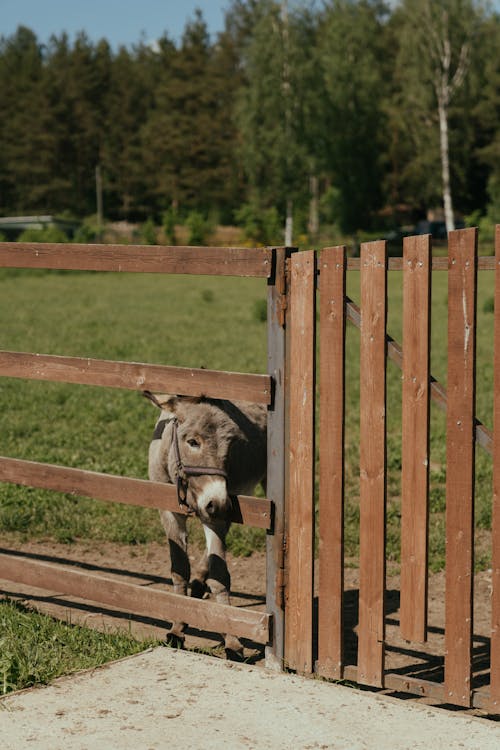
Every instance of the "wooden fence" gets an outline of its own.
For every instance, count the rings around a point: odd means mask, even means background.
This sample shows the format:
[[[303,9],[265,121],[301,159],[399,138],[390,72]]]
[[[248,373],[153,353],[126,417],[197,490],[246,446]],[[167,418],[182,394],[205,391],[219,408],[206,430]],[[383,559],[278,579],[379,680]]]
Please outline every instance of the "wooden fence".
[[[268,499],[238,498],[234,519],[267,529],[267,613],[257,613],[183,598],[122,583],[98,581],[88,574],[24,560],[13,553],[0,554],[1,577],[42,586],[168,620],[182,619],[197,627],[230,632],[266,644],[266,665],[423,695],[461,706],[476,706],[500,714],[500,322],[500,228],[496,229],[496,257],[478,257],[476,229],[451,232],[447,257],[432,257],[430,236],[406,238],[402,258],[388,258],[385,241],[362,244],[360,258],[347,258],[344,246],[297,253],[284,249],[254,249],[39,245],[0,243],[0,266],[258,276],[268,284],[268,372],[264,375],[247,375],[0,351],[0,375],[137,389],[168,389],[188,394],[254,401],[268,405]],[[444,679],[425,679],[387,668],[386,599],[387,422],[386,369],[388,358],[402,370],[401,562],[399,636],[425,653],[428,628],[430,400],[446,411],[447,428],[446,531],[446,582]],[[346,330],[348,320],[360,329],[359,606],[356,659],[346,656],[345,523],[345,434]],[[492,580],[489,687],[473,684],[474,493],[475,442],[493,456]],[[167,485],[6,458],[0,459],[0,480],[65,491],[114,501],[178,509],[174,489]],[[494,396],[493,431],[488,430],[475,416],[477,270],[495,273]],[[434,270],[448,273],[448,294],[447,389],[437,382],[430,371],[431,283]],[[403,346],[387,335],[388,275],[392,271],[403,272]],[[346,295],[348,271],[360,274],[360,307]]]
[[[477,257],[477,229],[450,232],[447,258],[432,258],[430,236],[405,238],[403,258],[388,258],[385,241],[362,244],[360,259],[347,259],[344,247],[326,248],[318,256],[308,251],[292,257],[290,301],[290,407],[289,484],[286,547],[285,657],[287,666],[298,671],[424,695],[449,704],[480,707],[500,714],[500,268],[500,226],[496,231],[496,257]],[[404,668],[392,671],[386,668],[387,592],[386,588],[387,432],[386,361],[390,357],[402,370],[401,560],[399,637],[409,651],[414,647],[425,654],[428,623],[429,480],[430,400],[446,410],[446,574],[444,680],[408,676]],[[346,360],[345,351],[347,319],[360,328],[359,609],[357,624],[357,659],[347,659],[345,651],[344,518],[345,509],[344,444]],[[477,684],[473,682],[474,505],[475,441],[493,456],[491,624],[491,657]],[[490,346],[495,367],[493,434],[475,417],[477,270],[495,273],[495,334]],[[447,391],[430,373],[431,295],[432,271],[448,273],[448,340],[440,344],[447,349]],[[403,346],[387,335],[388,273],[392,270],[403,271]],[[317,529],[319,551],[315,556],[316,510],[312,488],[316,467],[314,445],[315,395],[319,394],[319,507]],[[360,309],[346,294],[346,280],[349,270],[360,271]],[[319,289],[319,387],[315,388],[315,291]]]
[[[200,274],[262,278],[268,285],[268,374],[256,375],[27,353],[0,351],[0,375],[14,377],[130,389],[172,392],[261,403],[268,407],[268,448],[269,452],[268,493],[272,500],[241,496],[235,499],[233,521],[267,529],[267,566],[268,580],[267,611],[263,613],[180,597],[167,592],[146,590],[139,586],[61,566],[32,560],[5,550],[0,553],[0,577],[27,585],[53,590],[167,621],[180,620],[200,629],[227,632],[265,644],[267,663],[275,668],[283,663],[283,612],[282,601],[284,492],[285,348],[284,318],[286,291],[286,260],[290,253],[283,249],[259,249],[0,243],[0,267],[57,269],[174,274]],[[179,511],[176,488],[171,485],[6,457],[0,457],[0,481],[48,489],[115,502]]]

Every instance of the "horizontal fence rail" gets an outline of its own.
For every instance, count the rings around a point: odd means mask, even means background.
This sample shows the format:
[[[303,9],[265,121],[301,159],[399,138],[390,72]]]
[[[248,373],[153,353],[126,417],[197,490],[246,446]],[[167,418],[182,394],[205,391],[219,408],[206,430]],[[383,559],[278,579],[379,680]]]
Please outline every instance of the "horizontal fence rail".
[[[105,360],[4,351],[0,351],[0,376],[11,377],[138,390],[146,390],[179,394],[198,397],[199,396],[264,404],[269,405],[272,400],[272,380],[268,375],[238,373]]]
[[[55,491],[102,500],[172,511],[185,514],[184,510],[179,505],[176,485],[120,476],[6,457],[0,457],[0,481]],[[272,503],[267,499],[240,495],[233,498],[233,521],[268,530],[272,527]]]
[[[0,242],[0,267],[69,270],[209,275],[270,278],[273,272],[273,250],[268,248],[224,248],[165,246],[91,245],[43,243],[24,243]]]
[[[10,554],[0,550],[0,568],[2,578],[25,585],[36,587],[114,607],[130,612],[167,621],[188,621],[191,626],[204,630],[226,632],[264,644],[270,641],[270,618],[268,614],[196,599],[121,581],[111,578],[72,569],[65,568],[60,565],[31,560],[17,554]]]

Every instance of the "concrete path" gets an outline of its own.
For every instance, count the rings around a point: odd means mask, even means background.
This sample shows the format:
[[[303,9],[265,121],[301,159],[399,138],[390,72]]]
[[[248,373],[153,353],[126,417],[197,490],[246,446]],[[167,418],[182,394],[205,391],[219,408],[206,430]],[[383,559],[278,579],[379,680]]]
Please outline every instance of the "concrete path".
[[[16,750],[33,747],[37,750],[130,750],[176,749],[202,750],[279,749],[392,750],[500,750],[500,724],[468,715],[434,708],[296,676],[272,673],[261,668],[237,665],[194,653],[158,648],[93,671],[58,680],[50,686],[17,693],[0,700],[0,744],[3,750]]]

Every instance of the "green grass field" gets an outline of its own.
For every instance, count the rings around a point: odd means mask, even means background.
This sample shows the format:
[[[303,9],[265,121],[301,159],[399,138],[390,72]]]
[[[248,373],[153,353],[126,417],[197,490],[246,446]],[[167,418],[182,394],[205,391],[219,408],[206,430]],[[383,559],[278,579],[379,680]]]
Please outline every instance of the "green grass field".
[[[153,641],[138,641],[126,632],[101,633],[91,629],[75,626],[25,608],[22,604],[7,601],[0,603],[0,696],[15,690],[48,683],[59,676],[99,666],[103,664],[141,651],[157,643]]]
[[[0,314],[3,322],[1,349],[135,361],[248,372],[266,372],[266,328],[261,311],[267,288],[262,280],[146,275],[3,271],[0,277]],[[0,440],[0,454],[136,477],[147,477],[147,449],[155,414],[150,404],[135,392],[4,378],[0,380],[0,404],[3,428]],[[30,537],[45,536],[68,542],[77,537],[139,544],[164,537],[155,511],[0,484],[0,530]],[[359,473],[359,332],[349,324],[347,335],[347,403],[346,407],[347,555],[353,557],[357,552]],[[390,361],[388,365],[388,559],[399,560],[399,506],[401,451],[401,373]],[[479,275],[477,351],[477,415],[491,428],[492,400],[493,274],[482,271]],[[443,564],[444,543],[443,532],[446,469],[445,416],[433,406],[431,446],[431,567],[438,570]],[[444,272],[433,273],[432,348],[432,374],[446,385],[447,278]],[[491,521],[491,459],[479,448],[477,454],[477,526],[488,529]],[[401,342],[402,293],[400,272],[389,273],[389,333]],[[264,534],[256,530],[234,525],[229,545],[236,554],[247,554],[263,546]],[[348,274],[348,293],[358,300],[359,276],[353,272]],[[478,565],[487,562],[480,553]]]

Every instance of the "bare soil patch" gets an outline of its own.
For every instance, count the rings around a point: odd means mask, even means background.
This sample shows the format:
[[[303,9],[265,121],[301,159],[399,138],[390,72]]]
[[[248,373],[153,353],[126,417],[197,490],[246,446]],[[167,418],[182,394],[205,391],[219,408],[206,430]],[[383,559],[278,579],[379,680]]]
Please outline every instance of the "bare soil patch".
[[[132,546],[109,543],[94,543],[79,541],[69,544],[59,544],[49,540],[18,542],[14,549],[32,558],[72,565],[77,564],[92,573],[110,576],[145,586],[169,590],[170,586],[167,545],[160,543]],[[441,681],[443,677],[445,602],[445,572],[429,576],[429,626],[428,641],[424,644],[408,643],[399,635],[399,576],[393,568],[387,578],[387,669],[423,679]],[[20,600],[27,605],[62,619],[102,630],[126,629],[136,636],[164,639],[167,623],[115,610],[67,596],[62,592],[41,590],[0,579],[0,595]],[[265,609],[265,554],[255,553],[248,557],[227,556],[232,582],[232,603],[237,607]],[[474,688],[480,687],[485,681],[489,666],[489,642],[491,627],[491,571],[482,571],[475,576],[474,645]],[[356,664],[359,575],[357,568],[347,568],[345,572],[345,643],[347,664]],[[189,627],[185,647],[220,655],[224,654],[220,634],[204,632]],[[245,655],[251,663],[263,663],[264,648],[255,643],[246,643]],[[0,547],[14,548],[11,538],[0,537]]]

